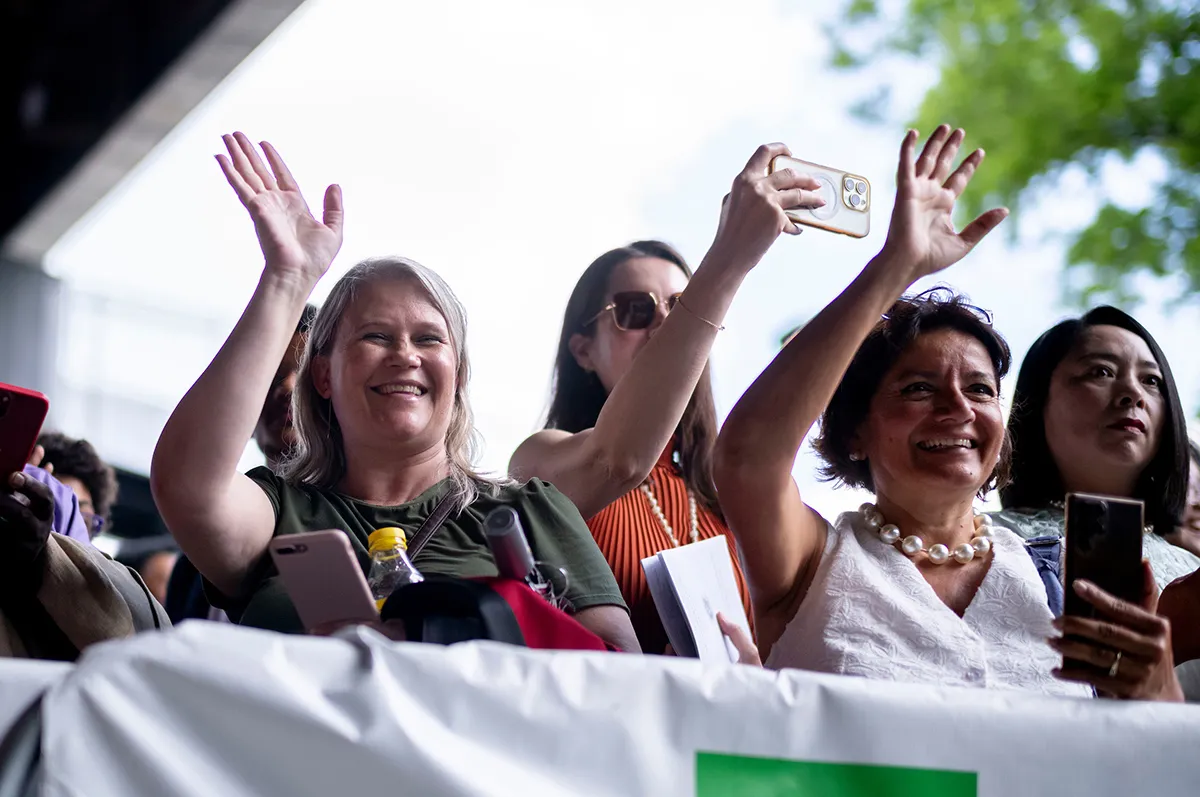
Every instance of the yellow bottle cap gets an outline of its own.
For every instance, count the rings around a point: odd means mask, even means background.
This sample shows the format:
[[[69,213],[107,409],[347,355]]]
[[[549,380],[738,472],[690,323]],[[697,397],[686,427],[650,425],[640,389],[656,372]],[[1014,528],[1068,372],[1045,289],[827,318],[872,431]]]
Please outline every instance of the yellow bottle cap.
[[[376,530],[369,535],[368,540],[370,553],[399,546],[407,551],[407,540],[405,531],[397,527],[385,527]]]

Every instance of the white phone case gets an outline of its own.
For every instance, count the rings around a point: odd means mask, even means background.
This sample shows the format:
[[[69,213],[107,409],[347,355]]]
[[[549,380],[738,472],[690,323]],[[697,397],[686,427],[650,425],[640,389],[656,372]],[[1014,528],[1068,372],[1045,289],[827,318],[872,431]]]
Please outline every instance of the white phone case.
[[[287,591],[305,628],[310,630],[333,623],[363,623],[378,620],[379,615],[365,577],[345,533],[337,529],[284,535],[271,540],[269,550]]]
[[[870,212],[872,200],[870,183],[862,176],[785,156],[778,156],[772,160],[769,169],[770,173],[787,168],[811,175],[823,185],[819,192],[826,202],[823,208],[787,210],[786,215],[795,223],[859,238],[865,237],[870,231]]]

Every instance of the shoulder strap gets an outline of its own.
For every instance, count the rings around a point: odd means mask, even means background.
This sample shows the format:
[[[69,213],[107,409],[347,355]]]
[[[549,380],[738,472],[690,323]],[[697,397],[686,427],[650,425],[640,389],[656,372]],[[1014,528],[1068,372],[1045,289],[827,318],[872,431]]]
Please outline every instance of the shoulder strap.
[[[410,560],[414,560],[432,537],[443,525],[452,508],[451,496],[448,492],[437,504],[422,524],[408,546],[407,551]]]

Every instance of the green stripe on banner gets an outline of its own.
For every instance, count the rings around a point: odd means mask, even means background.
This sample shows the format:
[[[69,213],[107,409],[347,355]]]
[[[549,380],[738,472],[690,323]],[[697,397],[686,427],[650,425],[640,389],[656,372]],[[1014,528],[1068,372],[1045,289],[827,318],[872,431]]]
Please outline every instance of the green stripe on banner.
[[[866,795],[885,795],[889,797],[977,797],[977,773],[968,772],[859,764],[813,762],[740,756],[701,752],[697,754],[696,797],[862,797]]]

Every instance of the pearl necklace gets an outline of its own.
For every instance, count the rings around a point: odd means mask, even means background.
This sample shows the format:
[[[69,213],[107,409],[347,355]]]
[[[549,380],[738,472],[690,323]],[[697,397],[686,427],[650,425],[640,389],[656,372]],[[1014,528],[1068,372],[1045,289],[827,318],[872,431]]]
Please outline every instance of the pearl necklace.
[[[652,512],[659,522],[673,547],[679,547],[680,544],[659,503],[650,486],[649,479],[639,486],[642,492],[648,500]],[[690,526],[689,542],[694,543],[698,540],[697,502],[689,489],[688,494]]]
[[[973,560],[976,555],[983,556],[991,550],[994,533],[998,527],[994,527],[989,515],[978,514],[973,518],[976,534],[969,543],[961,543],[951,551],[946,545],[939,543],[932,546],[926,551],[923,540],[919,536],[911,535],[904,537],[901,541],[901,531],[897,525],[888,523],[875,504],[865,503],[859,508],[867,528],[877,533],[881,541],[893,548],[899,540],[901,551],[911,558],[925,550],[932,564],[942,565],[952,558],[958,563],[965,564]]]

